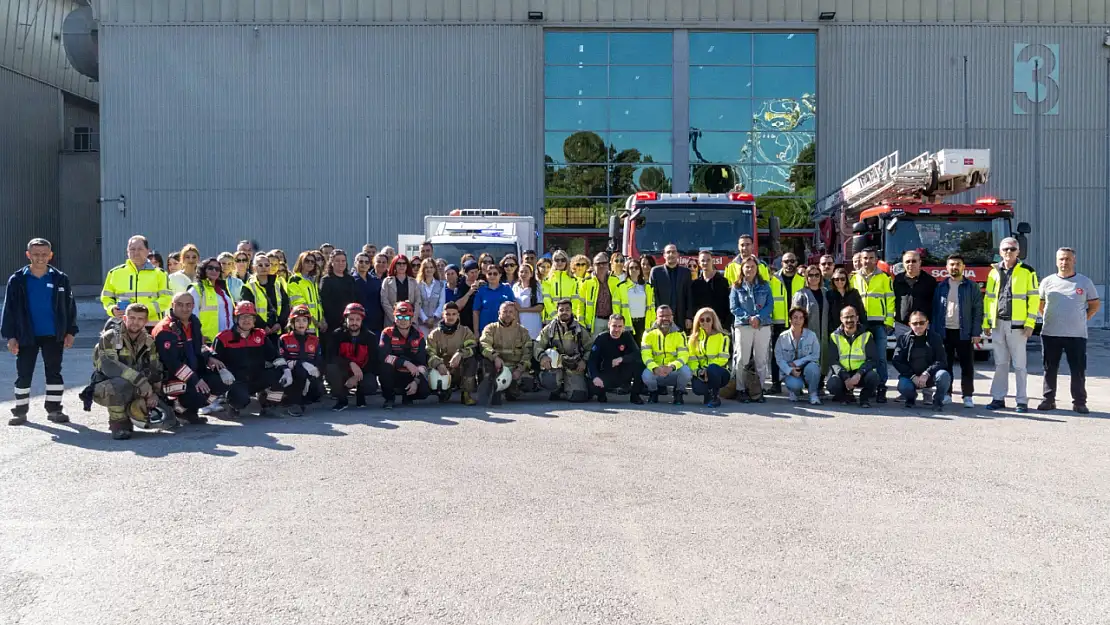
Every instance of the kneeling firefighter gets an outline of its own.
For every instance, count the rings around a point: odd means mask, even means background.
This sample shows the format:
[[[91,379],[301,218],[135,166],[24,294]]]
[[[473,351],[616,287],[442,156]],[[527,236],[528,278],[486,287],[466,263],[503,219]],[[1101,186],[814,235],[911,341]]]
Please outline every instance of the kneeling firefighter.
[[[321,378],[322,356],[322,344],[319,336],[307,333],[313,317],[307,306],[301,304],[294,307],[289,316],[289,331],[281,336],[279,340],[280,355],[286,362],[286,368],[282,373],[279,381],[285,389],[283,401],[289,416],[302,416],[306,405],[319,400],[324,394],[323,382]]]
[[[250,402],[252,396],[257,394],[261,409],[260,416],[270,416],[270,406],[278,404],[283,399],[284,393],[279,380],[286,367],[286,361],[280,354],[277,346],[267,338],[266,330],[255,327],[257,319],[255,306],[252,302],[242,301],[235,306],[235,327],[218,334],[213,345],[214,356],[224,363],[225,369],[220,372],[224,382],[229,385],[227,396],[230,417],[235,418]]]
[[[586,376],[587,360],[593,339],[589,332],[575,319],[572,300],[564,299],[557,302],[557,316],[543,328],[534,345],[534,356],[539,362],[541,372],[539,378],[541,386],[551,391],[550,400],[559,400],[565,392],[570,401],[578,403],[587,401],[589,397]]]
[[[498,322],[487,325],[483,330],[479,341],[483,358],[484,377],[478,393],[486,405],[501,405],[503,397],[512,400],[519,399],[522,393],[534,391],[534,381],[530,373],[533,350],[533,340],[526,329],[518,323],[516,302],[504,302],[498,309]]]
[[[452,394],[452,389],[456,387],[462,389],[462,404],[473,405],[477,402],[472,396],[477,386],[478,360],[476,356],[477,340],[472,330],[461,324],[459,306],[452,301],[444,305],[442,322],[428,335],[428,348],[429,380],[432,392],[437,393],[441,402],[449,401]]]

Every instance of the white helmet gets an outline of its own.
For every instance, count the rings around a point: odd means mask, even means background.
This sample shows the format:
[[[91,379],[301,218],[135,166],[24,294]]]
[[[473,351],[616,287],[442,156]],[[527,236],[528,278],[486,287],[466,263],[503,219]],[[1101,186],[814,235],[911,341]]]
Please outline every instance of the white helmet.
[[[496,379],[496,392],[501,392],[508,388],[512,382],[512,372],[509,367],[505,366],[497,376]]]
[[[551,362],[551,368],[554,369],[560,368],[561,356],[557,349],[553,348],[549,348],[543,352],[543,355],[549,358]]]
[[[129,409],[129,416],[134,426],[140,429],[149,430],[160,430],[172,427],[176,424],[176,417],[157,406],[147,411],[145,401],[141,398],[131,402]]]
[[[429,372],[429,384],[433,392],[438,391],[446,391],[451,389],[451,378],[450,373],[446,374],[440,374],[438,370],[433,368]]]

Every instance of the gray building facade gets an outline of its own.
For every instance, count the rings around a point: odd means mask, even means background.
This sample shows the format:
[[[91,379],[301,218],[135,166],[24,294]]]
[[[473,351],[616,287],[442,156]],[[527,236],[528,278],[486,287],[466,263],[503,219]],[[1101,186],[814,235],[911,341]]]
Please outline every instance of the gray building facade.
[[[549,0],[284,1],[192,0],[104,0],[93,5],[100,20],[103,196],[125,196],[126,204],[102,206],[102,270],[119,262],[128,235],[145,232],[160,250],[195,241],[204,252],[229,249],[242,237],[292,252],[327,241],[353,249],[367,240],[390,244],[398,233],[419,232],[423,215],[464,207],[495,207],[544,218],[544,209],[565,209],[579,195],[584,207],[613,201],[627,186],[662,184],[675,191],[696,188],[701,148],[737,132],[738,166],[791,201],[808,202],[837,188],[842,180],[894,149],[907,158],[922,151],[964,146],[992,148],[993,178],[983,193],[1014,200],[1019,219],[1033,224],[1029,260],[1043,273],[1051,272],[1053,250],[1064,244],[1078,248],[1082,270],[1104,285],[1108,222],[1107,119],[1110,114],[1110,49],[1106,45],[1106,2],[959,0],[856,2],[849,0]],[[578,35],[605,36],[608,56],[575,60],[575,48],[553,60],[553,44]],[[751,51],[718,63],[698,59],[713,48],[709,35],[751,36]],[[599,156],[577,163],[557,149],[577,129],[601,136]],[[753,80],[733,91],[705,87],[700,71],[750,72]],[[582,238],[592,225],[562,217],[544,228],[554,241]],[[663,49],[621,47],[630,33],[664,34]],[[556,173],[573,168],[593,185],[570,192]],[[722,125],[736,112],[770,121],[766,127]],[[795,58],[788,45],[812,39],[811,61]],[[604,86],[580,77],[558,78],[577,66],[608,81]],[[767,116],[760,99],[794,102]],[[691,149],[694,121],[704,126],[699,151]],[[598,115],[596,123],[574,115],[575,107]],[[759,50],[777,35],[786,48]],[[815,180],[809,187],[795,182],[799,171]],[[807,138],[817,149],[802,153]]]

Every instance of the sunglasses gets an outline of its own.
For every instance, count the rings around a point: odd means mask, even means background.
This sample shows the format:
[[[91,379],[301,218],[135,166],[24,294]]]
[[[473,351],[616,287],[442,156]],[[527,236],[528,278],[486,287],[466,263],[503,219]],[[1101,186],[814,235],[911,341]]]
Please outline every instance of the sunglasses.
[[[1006,247],[1001,249],[1002,252],[1014,252],[1018,251],[1016,247]]]
[[[303,261],[306,264],[315,264],[315,259],[307,258]]]
[[[820,278],[822,274],[818,273],[810,273],[806,275],[808,276],[806,277],[815,278]]]
[[[236,258],[235,261],[236,262],[238,263],[249,262],[250,259],[246,258]]]
[[[712,323],[712,319],[710,318],[702,318],[700,321],[701,324],[710,324]]]
[[[204,269],[207,271],[222,271],[222,267],[220,266],[209,266]]]
[[[846,282],[847,280],[847,278],[843,277],[835,277],[834,276],[833,281],[837,281]]]
[[[587,267],[589,266],[588,263],[575,263],[574,267]]]
[[[518,264],[514,263],[506,263],[503,265],[507,268],[512,267],[518,267]]]
[[[412,315],[396,315],[396,320],[400,320],[409,321],[412,319]]]
[[[409,264],[406,262],[398,262],[397,261],[396,266],[406,266]]]

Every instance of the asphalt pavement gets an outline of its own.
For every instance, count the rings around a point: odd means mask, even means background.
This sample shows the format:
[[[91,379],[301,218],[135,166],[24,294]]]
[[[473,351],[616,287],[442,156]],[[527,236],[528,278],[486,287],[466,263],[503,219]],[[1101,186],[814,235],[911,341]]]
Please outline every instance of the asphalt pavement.
[[[42,372],[37,373],[30,426],[0,428],[0,624],[447,624],[1110,623],[1110,381],[1110,333],[1095,332],[1090,352],[1091,414],[987,412],[989,373],[978,374],[979,409],[907,410],[897,402],[868,409],[791,404],[781,397],[755,405],[634,407],[621,398],[580,409],[536,399],[491,410],[425,402],[386,414],[378,408],[333,413],[320,406],[303,418],[225,420],[118,442],[109,439],[104,409],[82,412],[74,390],[65,394],[71,425],[49,424],[41,412]],[[67,385],[80,388],[87,380],[91,350],[79,346],[65,355]],[[15,363],[0,357],[0,413],[7,417]],[[1030,394],[1039,398],[1040,376],[1030,375]]]

